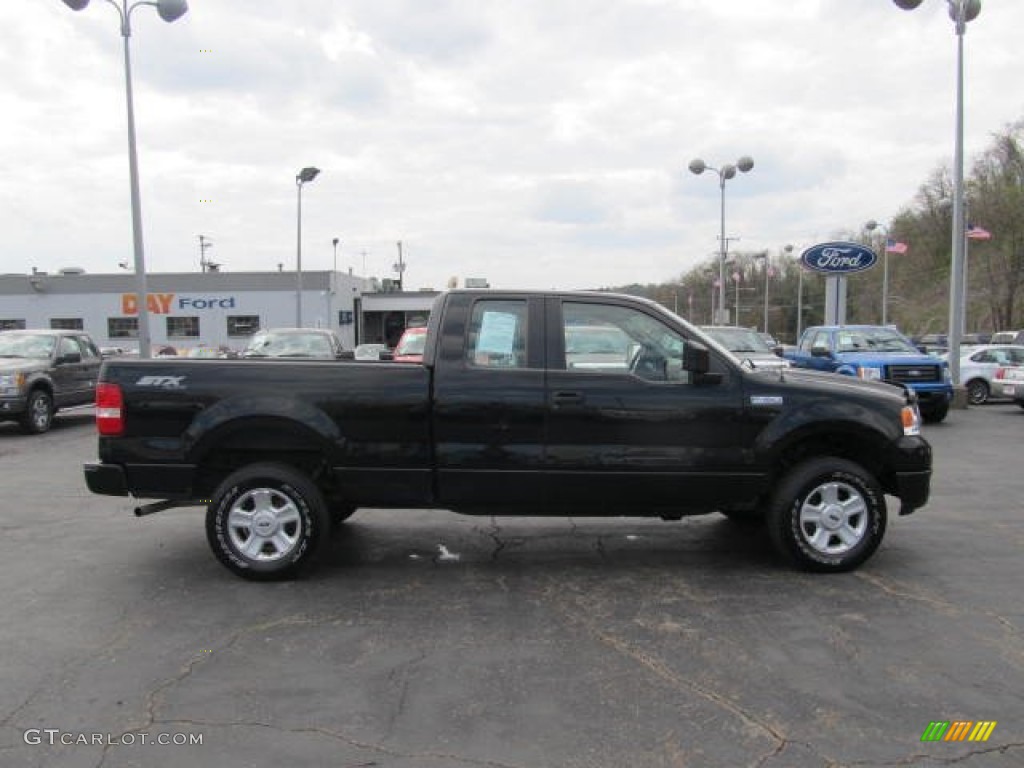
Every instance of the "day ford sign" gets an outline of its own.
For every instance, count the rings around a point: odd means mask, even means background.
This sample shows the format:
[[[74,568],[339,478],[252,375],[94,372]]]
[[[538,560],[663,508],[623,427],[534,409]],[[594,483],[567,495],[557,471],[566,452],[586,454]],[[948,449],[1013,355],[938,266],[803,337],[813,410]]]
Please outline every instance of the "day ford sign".
[[[875,252],[868,248],[859,244],[850,242],[827,242],[812,246],[803,252],[800,258],[802,265],[807,268],[819,272],[829,274],[843,274],[859,272],[871,268],[877,261],[877,256]]]

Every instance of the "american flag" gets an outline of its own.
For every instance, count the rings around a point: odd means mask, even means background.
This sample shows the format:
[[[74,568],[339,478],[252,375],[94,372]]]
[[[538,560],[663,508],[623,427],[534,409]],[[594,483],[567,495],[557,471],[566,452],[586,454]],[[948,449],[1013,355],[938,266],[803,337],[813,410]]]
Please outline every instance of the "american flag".
[[[906,254],[908,250],[908,245],[904,243],[891,238],[886,239],[885,253]]]
[[[987,240],[991,239],[991,233],[988,231],[976,225],[969,224],[966,233],[966,237],[970,239],[981,240]]]

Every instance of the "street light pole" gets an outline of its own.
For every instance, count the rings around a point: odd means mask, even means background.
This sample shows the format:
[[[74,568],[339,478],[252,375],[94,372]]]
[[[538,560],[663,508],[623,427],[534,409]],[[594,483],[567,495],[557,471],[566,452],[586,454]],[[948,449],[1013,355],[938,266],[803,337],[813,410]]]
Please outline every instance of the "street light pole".
[[[872,232],[877,229],[881,230],[883,238],[883,275],[882,296],[881,323],[884,327],[887,323],[888,287],[888,230],[880,225],[876,220],[872,219],[864,224],[867,231]]]
[[[719,315],[727,314],[725,286],[725,264],[727,249],[727,242],[725,232],[725,182],[729,179],[734,178],[737,170],[747,174],[753,167],[755,162],[748,156],[741,156],[735,165],[727,164],[720,168],[708,167],[702,159],[696,158],[690,162],[688,168],[693,174],[700,175],[706,170],[714,171],[719,176],[720,196],[719,278],[720,282]],[[720,317],[716,319],[716,324],[727,324],[727,317]]]
[[[301,233],[302,219],[301,211],[302,189],[304,184],[313,181],[320,171],[314,167],[304,167],[296,177],[296,181],[298,201],[297,210],[297,250],[296,283],[296,327],[302,327],[302,274],[301,251],[302,237]]]
[[[962,337],[964,303],[965,219],[963,168],[963,48],[966,25],[980,14],[982,0],[946,0],[949,14],[954,24],[957,39],[956,82],[956,105],[953,195],[952,252],[948,340],[949,347],[948,364],[953,384],[956,390],[958,402],[964,397],[960,379],[960,357],[959,350]],[[893,0],[898,7],[905,10],[913,10],[921,4],[922,0]]]
[[[765,277],[764,286],[764,307],[763,332],[768,333],[768,318],[769,314],[768,307],[769,278],[770,266],[770,257],[767,250],[761,254],[756,255],[755,258],[764,260],[764,266]]]
[[[155,0],[151,2],[137,2],[129,7],[126,0],[107,0],[117,11],[120,17],[123,42],[128,136],[129,144],[130,197],[131,201],[134,263],[136,283],[139,354],[141,358],[149,358],[151,354],[148,302],[148,288],[144,254],[140,186],[137,154],[130,53],[130,40],[131,34],[130,13],[140,5],[151,5],[156,7],[158,15],[166,22],[174,22],[188,11],[186,0]],[[62,0],[68,7],[75,11],[84,9],[90,0]]]

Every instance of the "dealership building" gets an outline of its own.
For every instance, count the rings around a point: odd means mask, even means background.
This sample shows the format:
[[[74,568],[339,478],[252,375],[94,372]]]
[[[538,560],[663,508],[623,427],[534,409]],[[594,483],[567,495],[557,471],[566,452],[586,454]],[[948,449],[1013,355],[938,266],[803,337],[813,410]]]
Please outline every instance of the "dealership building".
[[[295,272],[215,272],[195,273],[152,273],[147,275],[149,326],[153,347],[171,346],[184,350],[201,345],[226,346],[239,351],[254,332],[261,329],[296,326],[297,298],[301,297],[302,326],[336,330],[347,350],[366,342],[395,344],[406,326],[425,325],[436,291],[402,292],[395,282],[331,271],[302,272],[300,293]],[[79,269],[65,269],[55,274],[40,272],[0,275],[0,330],[43,328],[84,330],[102,347],[138,348],[138,301],[135,276],[131,274],[88,274]]]

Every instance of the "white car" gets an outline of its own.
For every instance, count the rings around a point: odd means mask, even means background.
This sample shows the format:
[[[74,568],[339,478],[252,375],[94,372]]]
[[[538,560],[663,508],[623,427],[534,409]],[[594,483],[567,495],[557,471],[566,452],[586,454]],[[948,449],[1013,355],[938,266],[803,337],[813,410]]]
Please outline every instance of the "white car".
[[[969,404],[979,405],[988,401],[991,396],[1001,397],[1003,394],[993,381],[997,371],[1001,366],[1024,366],[1024,346],[1010,345],[984,345],[967,349],[960,359],[960,379],[966,388]]]
[[[1000,366],[994,376],[994,384],[999,387],[1002,395],[1012,399],[1019,406],[1024,408],[1024,367],[1018,366]]]

